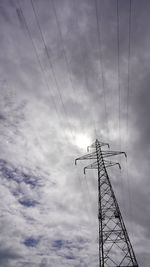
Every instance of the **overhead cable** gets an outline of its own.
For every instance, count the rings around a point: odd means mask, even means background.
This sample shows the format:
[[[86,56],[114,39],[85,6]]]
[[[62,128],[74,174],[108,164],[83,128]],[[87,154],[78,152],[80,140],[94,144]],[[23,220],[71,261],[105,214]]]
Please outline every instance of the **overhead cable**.
[[[37,59],[38,65],[39,63],[40,71],[41,73],[44,78],[44,81],[47,88],[50,93],[51,93],[51,88],[50,87],[48,83],[44,69],[41,63],[39,55],[35,45],[33,39],[31,32],[28,26],[25,18],[23,12],[21,5],[20,5],[18,0],[19,7],[20,8],[15,11],[18,13],[20,13],[20,15],[22,19],[22,21],[26,29],[26,31],[31,42],[33,50]],[[52,93],[51,96],[53,100],[53,104],[55,109],[58,116],[59,118],[57,107],[54,99],[52,95]]]
[[[42,29],[41,30],[41,26],[39,20],[39,16],[36,11],[34,5],[34,1],[32,0],[30,0],[31,4],[35,17],[36,21],[39,31],[40,35],[41,35],[41,39],[43,43],[47,57],[49,64],[49,66],[51,70],[52,75],[57,91],[59,98],[63,108],[64,114],[66,118],[68,126],[68,127],[70,130],[72,136],[73,138],[73,134],[70,124],[68,117],[68,115],[63,101],[62,94],[61,94],[57,79],[55,73],[51,59],[49,53],[45,40]]]
[[[108,133],[109,133],[108,116],[107,110],[106,97],[106,91],[104,77],[104,68],[103,63],[102,46],[102,42],[101,37],[102,33],[100,25],[101,15],[101,11],[99,12],[99,16],[98,15],[98,10],[100,10],[98,7],[98,5],[97,0],[95,0],[95,4],[96,20],[97,25],[98,41],[99,57],[99,70],[101,74],[102,90],[103,90],[104,100],[104,104],[106,120],[107,128]],[[100,16],[100,19],[99,17]]]

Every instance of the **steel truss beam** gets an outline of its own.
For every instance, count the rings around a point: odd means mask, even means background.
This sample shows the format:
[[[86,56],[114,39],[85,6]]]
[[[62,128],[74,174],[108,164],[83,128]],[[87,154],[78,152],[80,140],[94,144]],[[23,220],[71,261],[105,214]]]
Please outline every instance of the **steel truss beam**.
[[[84,174],[87,169],[98,169],[98,210],[99,232],[99,267],[138,267],[138,265],[131,243],[123,220],[112,186],[107,172],[107,168],[112,166],[117,165],[121,168],[119,163],[105,160],[105,158],[121,154],[124,154],[126,158],[126,153],[124,152],[106,150],[102,150],[102,146],[107,145],[109,148],[109,144],[100,142],[97,139],[88,149],[88,153],[90,148],[95,150],[94,151],[76,159],[74,164],[76,164],[78,160],[88,160],[95,159],[96,161],[89,165],[84,168]]]

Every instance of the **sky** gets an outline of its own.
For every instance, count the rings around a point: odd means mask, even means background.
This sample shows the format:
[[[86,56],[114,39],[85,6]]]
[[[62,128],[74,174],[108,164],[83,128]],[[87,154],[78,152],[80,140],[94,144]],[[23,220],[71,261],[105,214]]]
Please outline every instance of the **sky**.
[[[123,157],[114,158],[122,165],[121,171],[114,166],[108,171],[126,226],[139,266],[149,267],[150,255],[150,166],[149,162],[150,152],[150,122],[149,118],[150,110],[150,71],[149,67],[150,53],[150,2],[146,0],[133,0],[119,1],[117,10],[117,0],[0,0],[0,197],[1,201],[0,210],[0,266],[5,267],[75,267],[98,266],[98,230],[97,207],[97,172],[89,169],[84,176],[83,169],[89,162],[80,162],[76,167],[73,160],[87,153],[86,147],[93,143],[97,137],[101,141],[109,143],[112,150],[127,151],[127,160]]]

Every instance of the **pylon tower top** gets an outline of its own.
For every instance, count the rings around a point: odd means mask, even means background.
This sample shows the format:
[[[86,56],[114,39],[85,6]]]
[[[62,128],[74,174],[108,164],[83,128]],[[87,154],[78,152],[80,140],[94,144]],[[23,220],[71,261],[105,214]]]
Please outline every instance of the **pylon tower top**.
[[[117,155],[122,154],[126,157],[126,153],[117,151],[106,150],[102,150],[102,146],[108,146],[109,149],[109,144],[101,142],[97,139],[92,145],[87,148],[89,153],[80,157],[75,160],[75,165],[78,160],[95,160],[94,162],[84,168],[84,173],[88,169],[98,169],[98,218],[99,240],[99,267],[139,267],[131,244],[120,210],[118,203],[115,196],[109,176],[107,172],[107,168],[112,166],[117,165],[121,168],[120,163],[106,160],[106,158]],[[89,150],[92,149],[92,152]]]

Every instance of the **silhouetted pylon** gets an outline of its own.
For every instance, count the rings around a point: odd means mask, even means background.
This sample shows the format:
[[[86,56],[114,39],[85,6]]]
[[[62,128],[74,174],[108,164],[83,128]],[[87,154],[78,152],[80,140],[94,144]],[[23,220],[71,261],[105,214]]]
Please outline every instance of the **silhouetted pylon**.
[[[86,160],[95,159],[96,161],[89,165],[84,168],[84,173],[88,169],[98,169],[98,210],[99,232],[99,267],[138,267],[138,265],[131,243],[123,220],[112,186],[107,172],[107,168],[118,164],[120,168],[120,164],[112,161],[107,161],[106,158],[116,155],[123,154],[126,156],[125,152],[112,151],[108,150],[102,150],[102,146],[107,145],[109,148],[109,144],[103,143],[97,140],[87,149],[92,148],[93,150],[92,152],[85,155],[76,159],[75,163],[79,160]]]

